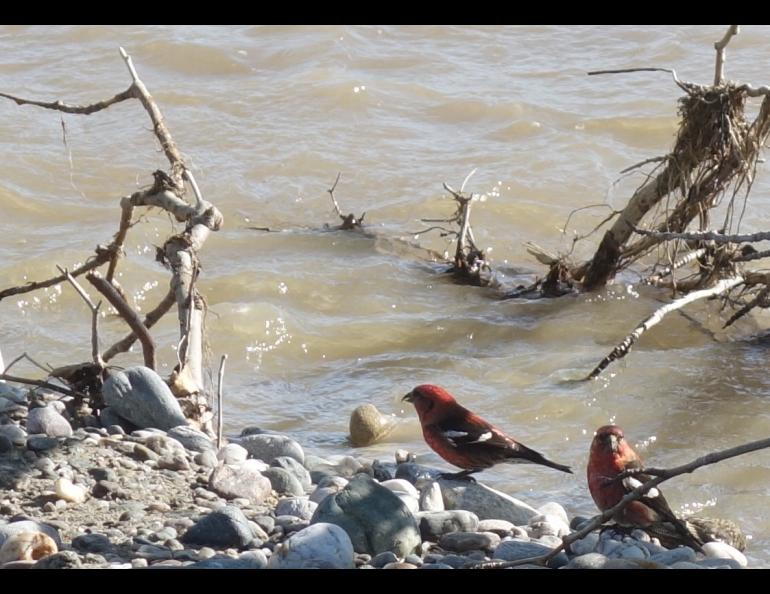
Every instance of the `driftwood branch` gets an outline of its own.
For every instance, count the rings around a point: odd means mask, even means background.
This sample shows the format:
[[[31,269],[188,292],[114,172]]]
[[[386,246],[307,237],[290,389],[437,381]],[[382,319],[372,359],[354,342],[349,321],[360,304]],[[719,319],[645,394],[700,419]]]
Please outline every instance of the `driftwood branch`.
[[[674,81],[679,87],[686,91],[692,86],[692,83],[687,83],[678,79],[675,69],[648,67],[643,68],[616,69],[610,70],[589,71],[586,75],[590,76],[610,74],[620,74],[642,72],[665,72],[671,74]]]
[[[53,286],[67,280],[66,275],[62,274],[61,275],[42,281],[38,281],[30,282],[20,286],[14,287],[0,291],[0,301],[5,298],[11,296],[31,292],[39,289]],[[112,254],[112,246],[98,246],[96,255],[80,266],[69,272],[73,277],[77,277],[106,263],[110,258]]]
[[[176,301],[173,291],[169,291],[155,308],[146,314],[142,324],[148,330],[169,311]],[[104,362],[111,360],[118,354],[128,351],[137,339],[137,335],[133,331],[106,350],[103,355]]]
[[[223,428],[223,384],[225,368],[225,364],[228,357],[228,354],[223,354],[221,358],[218,376],[217,403],[217,448],[222,448]]]
[[[76,391],[42,380],[37,380],[15,376],[12,376],[1,372],[0,376],[0,380],[6,380],[12,382],[38,386],[70,396],[77,397],[82,397],[83,395]]]
[[[629,473],[622,473],[615,478],[620,479],[624,474],[628,476],[641,472],[655,477],[640,485],[621,499],[617,504],[591,519],[579,530],[563,537],[561,544],[546,554],[536,557],[505,562],[490,562],[473,564],[465,567],[479,569],[489,569],[513,567],[526,564],[544,565],[573,543],[583,538],[609,520],[630,503],[639,499],[650,490],[665,481],[682,474],[691,473],[701,467],[712,464],[741,455],[770,447],[770,439],[763,439],[720,451],[704,455],[689,463],[669,469],[657,469],[653,468],[637,469]]]
[[[132,87],[109,99],[83,106],[73,105],[67,104],[60,101],[50,102],[45,102],[20,98],[6,93],[0,93],[0,97],[4,97],[13,101],[18,105],[32,105],[44,108],[72,114],[89,115],[107,108],[114,104],[133,98],[134,95]]]
[[[338,202],[334,195],[335,190],[341,177],[341,173],[339,171],[331,188],[327,189],[327,193],[329,193],[331,199],[336,213],[343,223],[338,227],[342,230],[349,230],[361,227],[366,213],[365,212],[357,219],[354,214],[343,215]]]
[[[151,336],[136,312],[129,305],[112,285],[96,271],[87,273],[86,278],[110,303],[118,312],[121,317],[129,326],[142,343],[144,358],[144,364],[151,369],[156,369],[155,358],[155,346]]]
[[[707,250],[704,248],[699,248],[688,253],[671,264],[665,267],[658,272],[649,276],[642,280],[642,283],[655,286],[660,284],[663,279],[669,276],[676,270],[696,260],[706,254]]]
[[[185,167],[184,162],[165,124],[164,119],[157,105],[152,98],[144,84],[139,77],[134,66],[131,58],[121,46],[119,50],[133,80],[132,88],[135,96],[142,104],[152,120],[154,132],[160,143],[163,151],[171,165],[171,177],[177,187],[181,189],[183,186],[182,177]]]
[[[634,231],[641,235],[664,241],[676,240],[699,241],[712,241],[718,244],[735,243],[742,243],[764,241],[770,240],[770,232],[760,232],[749,234],[724,234],[717,231],[689,232],[672,232],[647,230],[635,227]]]
[[[718,86],[724,84],[724,75],[725,49],[733,36],[739,34],[740,30],[739,25],[730,25],[727,31],[721,40],[715,42],[714,47],[716,51],[714,86]]]
[[[27,359],[31,363],[46,373],[52,372],[52,368],[47,368],[36,361],[28,355],[29,354],[25,352],[13,359],[8,365],[4,367],[2,356],[0,352],[0,373],[6,373],[17,363],[23,359]]]
[[[770,287],[764,286],[756,295],[753,299],[737,311],[727,320],[723,326],[725,329],[747,314],[754,308],[758,306],[764,307],[768,307],[768,295],[770,292]]]
[[[98,322],[99,310],[101,305],[101,301],[95,305],[88,294],[69,272],[57,265],[57,269],[64,274],[67,279],[81,297],[86,303],[90,310],[92,315],[92,321],[91,328],[92,358],[94,363],[103,369],[105,366],[99,350],[98,327]]]
[[[614,361],[624,357],[642,334],[660,322],[665,315],[697,300],[716,296],[726,292],[745,281],[741,275],[721,280],[712,287],[692,292],[660,308],[642,322],[597,365],[586,379],[594,379]]]

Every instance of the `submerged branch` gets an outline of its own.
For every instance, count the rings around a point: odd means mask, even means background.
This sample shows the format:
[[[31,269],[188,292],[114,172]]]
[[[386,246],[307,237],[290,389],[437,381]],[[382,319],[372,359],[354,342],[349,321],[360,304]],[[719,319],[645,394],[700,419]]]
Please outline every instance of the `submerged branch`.
[[[744,278],[740,275],[731,278],[723,279],[710,288],[692,292],[681,298],[660,308],[642,322],[594,368],[586,379],[594,379],[614,361],[624,357],[630,351],[632,346],[641,336],[645,332],[660,322],[664,316],[697,300],[719,295],[728,291],[737,285],[744,282]]]

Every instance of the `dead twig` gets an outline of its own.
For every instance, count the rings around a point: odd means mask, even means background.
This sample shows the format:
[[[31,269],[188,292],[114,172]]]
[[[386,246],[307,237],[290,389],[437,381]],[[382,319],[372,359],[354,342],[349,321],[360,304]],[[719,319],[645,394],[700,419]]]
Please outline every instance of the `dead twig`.
[[[665,315],[697,300],[716,296],[726,292],[745,281],[741,275],[720,280],[713,287],[692,292],[660,308],[642,322],[595,367],[587,377],[587,380],[595,378],[614,361],[624,357],[642,334],[660,322]]]
[[[228,354],[223,354],[221,358],[218,376],[217,403],[217,448],[222,448],[223,428],[223,384],[225,368],[225,364],[228,357]]]
[[[637,469],[631,472],[621,473],[615,478],[619,480],[624,476],[630,476],[641,472],[655,477],[640,485],[621,499],[617,504],[591,519],[579,530],[563,537],[561,544],[546,554],[535,557],[505,562],[490,562],[467,565],[466,568],[481,569],[498,569],[527,564],[545,565],[559,553],[573,543],[583,538],[609,520],[630,503],[639,499],[650,490],[665,481],[680,475],[693,472],[699,468],[741,455],[770,447],[770,439],[763,439],[720,451],[707,454],[696,459],[686,464],[669,469],[657,469],[653,468]]]
[[[121,317],[129,326],[142,344],[144,357],[144,364],[151,369],[155,370],[156,366],[155,359],[155,345],[147,329],[142,322],[138,315],[128,304],[112,285],[96,271],[87,273],[86,278],[109,302],[118,312]]]
[[[91,335],[92,351],[92,359],[94,363],[102,369],[106,366],[101,356],[99,351],[98,324],[99,309],[101,305],[101,301],[95,305],[88,294],[76,280],[72,276],[67,270],[57,265],[56,267],[67,279],[88,306],[92,315]],[[91,274],[98,274],[96,273],[88,273]]]
[[[732,37],[740,33],[739,25],[730,25],[722,39],[714,43],[714,47],[716,51],[715,69],[714,86],[718,86],[723,84],[724,80],[725,49]]]
[[[366,213],[365,212],[357,219],[353,213],[344,216],[334,195],[335,190],[341,177],[341,173],[339,171],[331,188],[327,189],[332,201],[336,213],[343,223],[338,227],[342,230],[349,230],[361,227]]]

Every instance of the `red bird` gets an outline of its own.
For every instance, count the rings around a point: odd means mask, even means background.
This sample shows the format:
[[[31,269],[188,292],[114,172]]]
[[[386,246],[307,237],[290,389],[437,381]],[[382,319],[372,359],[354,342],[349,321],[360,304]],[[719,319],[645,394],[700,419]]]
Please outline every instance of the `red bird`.
[[[463,472],[443,476],[447,478],[467,478],[471,474],[504,462],[513,463],[537,463],[572,474],[570,467],[552,462],[537,452],[517,442],[492,425],[462,406],[445,390],[437,386],[426,384],[415,388],[402,399],[413,403],[420,419],[424,437],[428,445],[445,460],[454,465],[464,469]]]
[[[626,470],[644,468],[641,459],[624,437],[622,429],[614,425],[607,425],[598,429],[592,442],[587,470],[588,485],[593,499],[600,510],[604,511],[614,506],[627,494],[640,485],[652,479],[650,475],[638,473],[617,481],[616,476]],[[630,503],[617,513],[614,518],[619,525],[648,528],[663,522],[671,523],[687,544],[699,551],[703,543],[688,530],[684,522],[675,516],[659,489],[653,488],[638,500]]]

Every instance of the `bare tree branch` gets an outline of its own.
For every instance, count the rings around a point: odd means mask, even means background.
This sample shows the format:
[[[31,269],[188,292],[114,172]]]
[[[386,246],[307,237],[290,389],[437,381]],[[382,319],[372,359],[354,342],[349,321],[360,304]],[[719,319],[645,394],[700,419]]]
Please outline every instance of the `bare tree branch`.
[[[0,379],[6,380],[12,382],[38,386],[70,396],[77,397],[85,397],[78,392],[63,387],[43,380],[36,380],[14,376],[3,373],[0,375]]]
[[[66,104],[60,101],[50,102],[45,102],[20,98],[6,93],[0,93],[0,97],[5,97],[15,102],[19,105],[27,104],[67,113],[75,114],[88,115],[102,110],[114,104],[134,97],[133,87],[126,90],[109,99],[83,106],[72,105]]]
[[[144,357],[144,364],[151,369],[155,370],[155,345],[147,329],[142,322],[138,315],[128,304],[111,284],[96,271],[91,271],[86,276],[87,279],[110,303],[138,337],[142,344]]]
[[[739,25],[730,25],[727,31],[721,40],[717,41],[714,45],[716,52],[714,86],[718,86],[724,83],[724,78],[725,49],[732,37],[740,33]]]
[[[665,315],[697,300],[715,296],[726,292],[745,281],[741,275],[729,278],[720,280],[713,287],[692,292],[660,308],[642,322],[593,369],[586,379],[594,379],[614,361],[623,357],[628,353],[633,345],[643,333],[659,323]]]
[[[718,244],[756,242],[770,240],[770,232],[760,232],[749,234],[724,234],[717,231],[689,232],[676,232],[654,231],[634,227],[634,231],[640,235],[647,236],[664,241],[673,240],[704,241],[712,241]]]
[[[43,288],[50,287],[65,281],[67,277],[63,274],[43,281],[38,281],[30,282],[20,286],[14,287],[0,291],[0,301],[5,298],[11,296],[31,292]],[[69,272],[74,278],[96,268],[109,261],[112,253],[112,246],[101,246],[97,247],[97,254],[85,263]]]
[[[642,473],[655,477],[640,485],[621,499],[617,504],[591,519],[578,531],[563,537],[561,544],[546,554],[535,557],[505,562],[490,562],[467,565],[466,568],[481,569],[489,569],[513,567],[526,564],[533,564],[544,565],[559,553],[573,543],[581,539],[613,517],[630,503],[639,499],[651,489],[671,478],[687,473],[691,473],[701,467],[712,464],[741,455],[770,447],[770,438],[748,443],[725,450],[710,453],[700,457],[689,463],[669,469],[643,468],[621,473],[615,478],[619,480],[625,476]]]
[[[147,313],[142,323],[145,328],[150,329],[166,314],[176,301],[175,293],[170,289],[169,291],[155,308]],[[133,331],[104,352],[103,357],[104,361],[109,361],[118,354],[128,351],[137,339],[137,336]]]
[[[92,315],[91,335],[92,351],[92,358],[94,363],[103,369],[105,365],[99,351],[98,326],[98,321],[99,309],[101,305],[101,301],[95,305],[90,297],[82,287],[68,271],[57,265],[57,269],[65,275],[67,279],[81,297],[86,303],[90,310]]]
[[[222,448],[223,428],[223,384],[225,368],[225,364],[228,357],[228,354],[223,354],[221,358],[220,366],[218,374],[217,405],[217,448]]]

